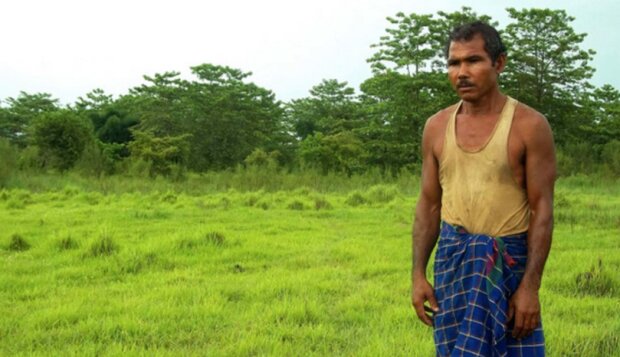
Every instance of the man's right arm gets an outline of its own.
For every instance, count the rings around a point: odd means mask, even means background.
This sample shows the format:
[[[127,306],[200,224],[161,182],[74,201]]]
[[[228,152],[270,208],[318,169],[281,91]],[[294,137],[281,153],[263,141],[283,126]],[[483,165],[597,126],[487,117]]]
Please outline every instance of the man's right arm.
[[[438,308],[433,288],[426,278],[426,268],[432,251],[436,243],[439,231],[442,190],[439,181],[439,168],[438,161],[433,149],[433,145],[437,136],[441,131],[437,129],[437,123],[433,122],[435,118],[431,118],[427,123],[424,130],[422,142],[422,153],[423,159],[421,181],[421,189],[416,209],[412,238],[413,261],[412,266],[412,304],[419,319],[427,325],[432,326],[432,318],[424,311],[424,302],[429,301],[430,307],[436,312]]]

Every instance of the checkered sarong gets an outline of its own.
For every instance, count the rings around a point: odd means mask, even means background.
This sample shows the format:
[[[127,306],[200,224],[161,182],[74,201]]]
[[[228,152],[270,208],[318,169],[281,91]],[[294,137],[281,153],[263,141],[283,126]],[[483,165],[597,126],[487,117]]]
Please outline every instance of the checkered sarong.
[[[461,227],[442,222],[440,235],[434,265],[434,288],[440,311],[434,315],[434,337],[437,349],[437,356],[486,356],[490,357],[521,356],[533,357],[545,355],[543,330],[540,324],[529,337],[518,340],[511,336],[512,330],[507,324],[508,301],[518,286],[523,276],[527,254],[527,233],[497,238],[486,235],[471,234]]]

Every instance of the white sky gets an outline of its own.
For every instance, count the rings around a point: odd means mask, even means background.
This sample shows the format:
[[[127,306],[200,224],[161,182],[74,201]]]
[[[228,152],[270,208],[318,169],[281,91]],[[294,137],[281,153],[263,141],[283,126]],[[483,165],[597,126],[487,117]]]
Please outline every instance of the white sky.
[[[620,1],[537,0],[482,0],[478,1],[418,0],[303,0],[138,1],[126,0],[7,0],[0,4],[0,99],[17,96],[20,90],[31,93],[47,91],[67,105],[96,87],[116,96],[142,83],[142,76],[167,71],[179,71],[186,75],[190,66],[206,63],[225,65],[254,73],[249,80],[276,93],[277,98],[284,101],[307,96],[308,90],[323,79],[332,78],[347,82],[357,90],[361,82],[370,77],[370,67],[366,61],[374,52],[370,45],[378,42],[389,23],[384,19],[400,11],[407,13],[435,14],[439,10],[452,12],[467,4],[480,14],[490,15],[503,27],[509,22],[505,7],[564,9],[576,19],[572,24],[576,31],[589,33],[582,47],[598,51],[592,63],[597,71],[592,81],[595,85],[610,84],[620,89],[620,73],[614,69],[620,47],[620,33],[616,18],[620,12]]]

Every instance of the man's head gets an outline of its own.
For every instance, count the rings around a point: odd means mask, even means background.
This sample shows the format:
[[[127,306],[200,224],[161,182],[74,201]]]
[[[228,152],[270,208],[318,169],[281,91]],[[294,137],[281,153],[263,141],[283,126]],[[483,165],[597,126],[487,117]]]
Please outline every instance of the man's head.
[[[447,49],[448,76],[453,87],[459,96],[466,101],[478,101],[499,90],[498,83],[498,76],[503,71],[506,61],[506,51],[496,30],[490,26],[481,22],[475,22],[457,28],[452,32]]]
[[[484,41],[484,49],[489,56],[493,65],[500,55],[505,55],[507,51],[505,46],[502,41],[499,34],[495,28],[481,21],[477,21],[459,26],[453,29],[446,44],[445,53],[448,58],[451,42],[467,42],[472,40],[476,35],[480,35]]]

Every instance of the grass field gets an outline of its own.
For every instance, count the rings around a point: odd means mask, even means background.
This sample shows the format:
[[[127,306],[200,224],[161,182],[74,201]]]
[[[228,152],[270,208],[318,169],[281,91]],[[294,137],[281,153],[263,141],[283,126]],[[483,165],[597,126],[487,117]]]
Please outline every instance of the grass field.
[[[201,192],[199,181],[187,183],[108,181],[94,185],[48,176],[0,192],[0,355],[171,355],[261,355],[434,356],[431,330],[418,321],[410,306],[411,220],[417,187],[415,180],[385,183],[354,181],[336,187],[322,184],[254,191],[211,186]],[[541,295],[548,356],[620,356],[620,185],[580,177],[560,180],[556,190],[556,222],[553,246],[547,265]]]

